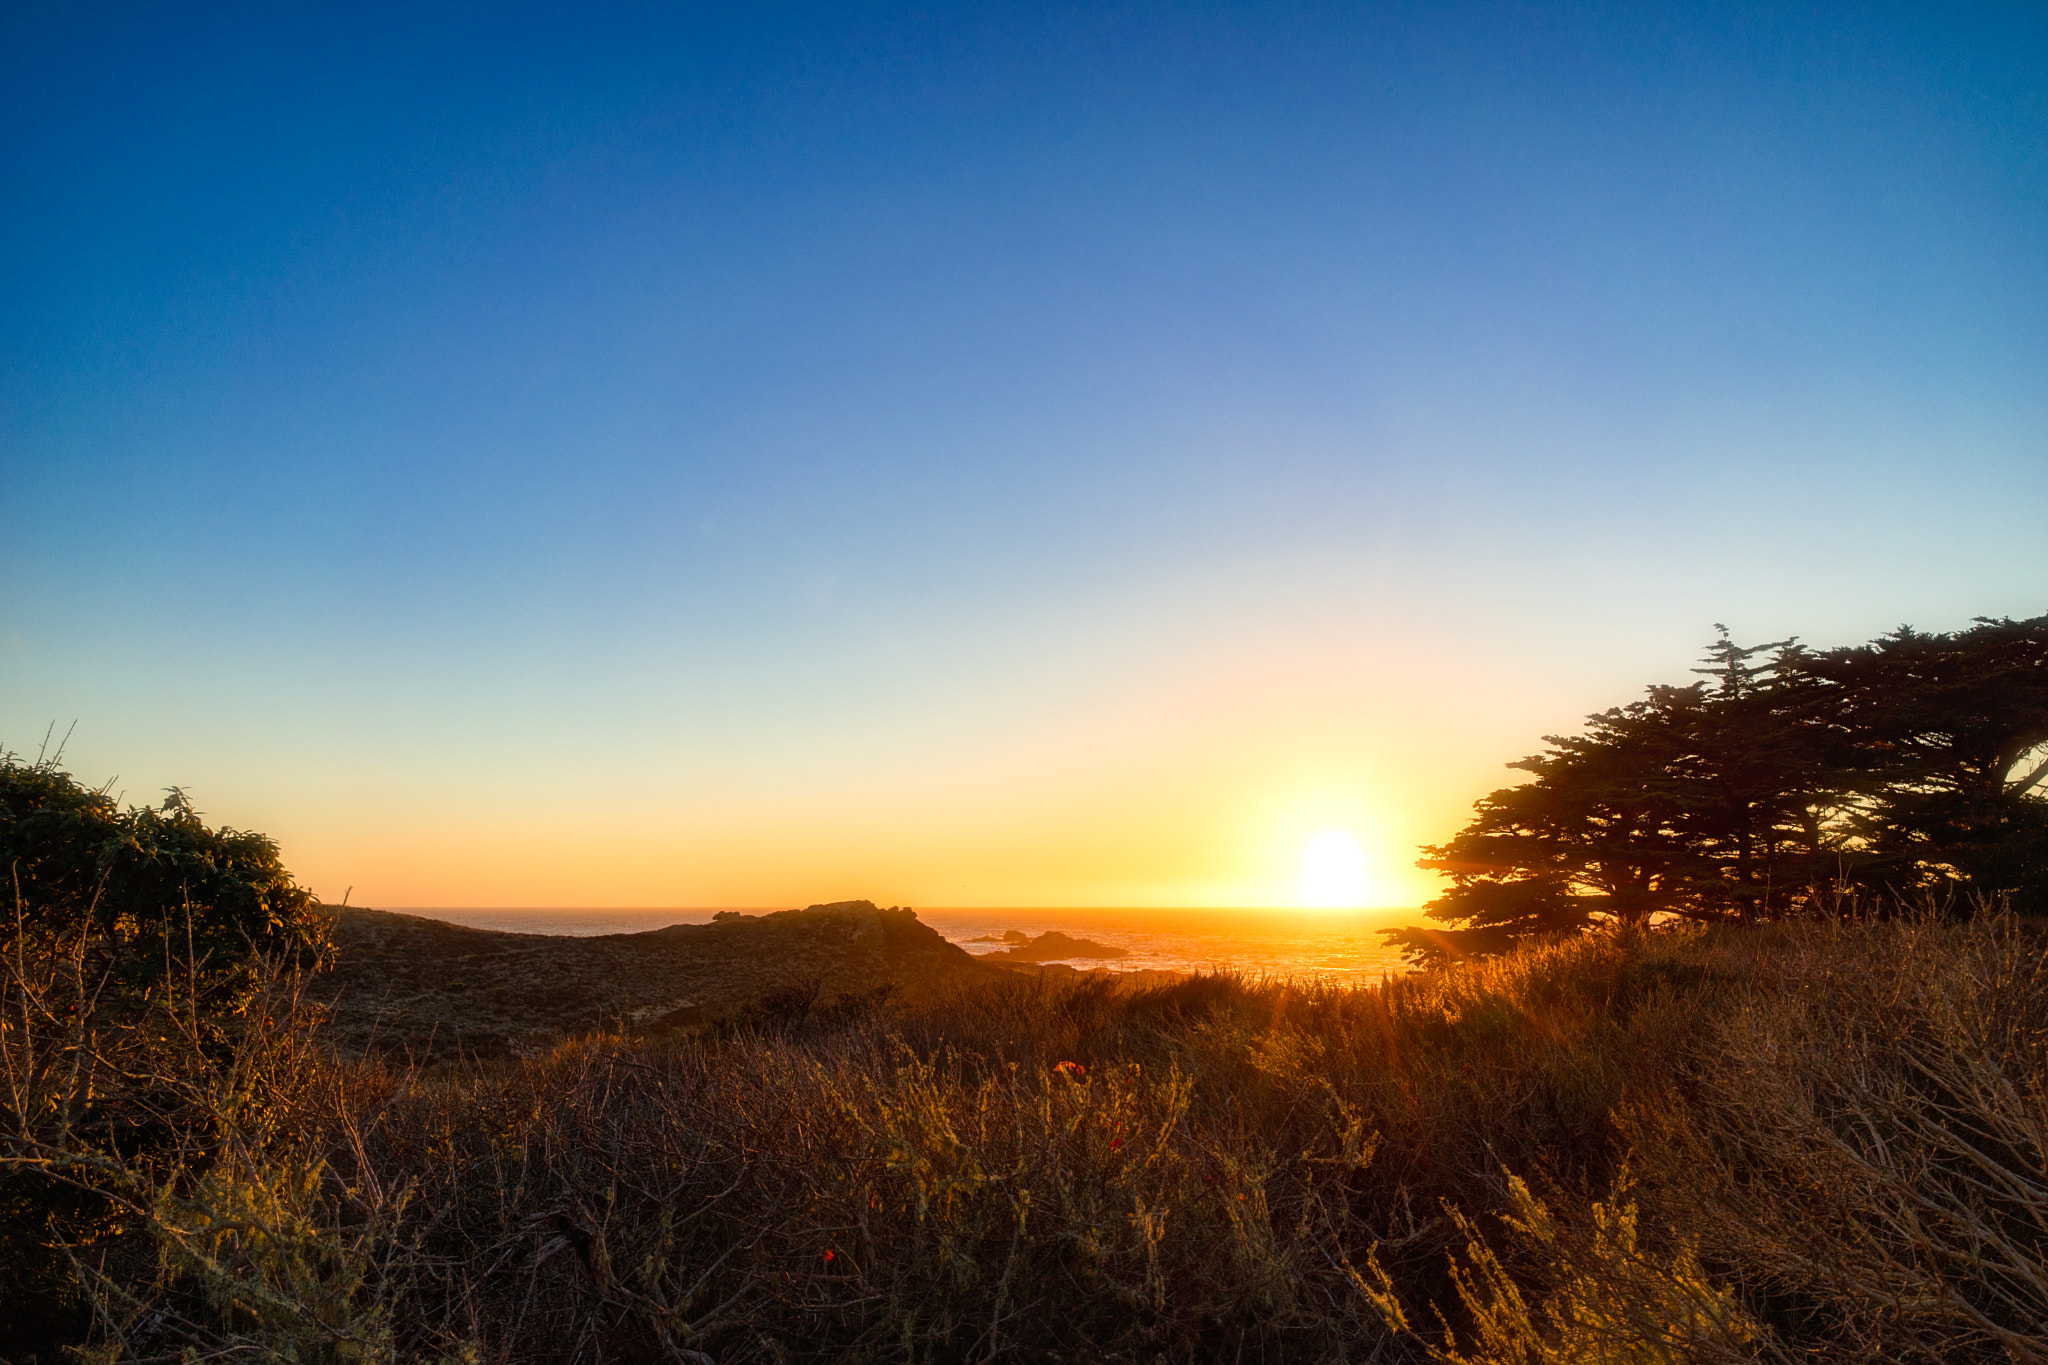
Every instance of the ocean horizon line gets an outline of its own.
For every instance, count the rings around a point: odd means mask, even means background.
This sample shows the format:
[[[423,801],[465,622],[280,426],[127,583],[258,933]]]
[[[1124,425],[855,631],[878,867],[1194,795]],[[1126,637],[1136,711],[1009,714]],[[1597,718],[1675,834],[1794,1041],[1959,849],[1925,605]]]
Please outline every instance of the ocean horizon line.
[[[1105,913],[1124,912],[1183,913],[1296,912],[1306,914],[1365,914],[1421,912],[1422,905],[1306,906],[1271,903],[1228,905],[1098,904],[1058,905],[1020,902],[988,905],[940,904],[882,907],[949,913],[997,913],[1011,911],[1045,913]],[[707,914],[735,910],[745,913],[772,913],[837,902],[807,902],[804,906],[784,903],[753,905],[600,905],[596,904],[544,905],[447,904],[433,905],[352,905],[347,908],[384,910],[401,913],[422,913],[430,911],[452,911],[486,913],[676,913]]]

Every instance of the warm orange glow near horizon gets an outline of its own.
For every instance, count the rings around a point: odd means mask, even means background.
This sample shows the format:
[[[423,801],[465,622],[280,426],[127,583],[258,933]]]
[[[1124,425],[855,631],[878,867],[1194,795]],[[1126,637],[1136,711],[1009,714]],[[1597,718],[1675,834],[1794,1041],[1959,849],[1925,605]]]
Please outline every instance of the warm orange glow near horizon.
[[[1072,794],[1053,781],[1034,791],[1021,782],[989,784],[1005,798],[997,810],[910,785],[870,795],[865,808],[835,792],[787,800],[760,792],[722,802],[681,801],[586,823],[528,811],[485,819],[454,814],[397,829],[379,812],[350,812],[356,820],[296,820],[278,834],[301,879],[332,901],[352,884],[354,905],[426,907],[733,907],[791,905],[855,898],[915,906],[1394,908],[1416,907],[1436,893],[1433,877],[1414,868],[1415,848],[1460,814],[1455,792],[1427,792],[1428,799],[1383,803],[1278,773],[1246,773],[1212,755],[1194,771],[1151,787],[1148,773],[1102,774]]]
[[[284,766],[266,749],[170,753],[154,731],[124,743],[78,742],[70,757],[82,779],[98,782],[117,772],[127,800],[149,799],[174,781],[193,793],[210,820],[272,835],[296,878],[326,899],[373,907],[769,907],[861,898],[916,907],[1412,909],[1439,894],[1439,878],[1414,866],[1421,845],[1442,842],[1468,818],[1474,798],[1511,777],[1500,766],[1555,717],[1584,707],[1533,689],[1501,702],[1480,641],[1414,625],[1332,632],[1327,611],[1274,612],[1274,594],[1223,577],[1122,605],[1098,626],[1053,620],[981,658],[945,658],[938,682],[856,671],[794,712],[790,698],[727,698],[715,727],[686,707],[597,714],[579,740],[542,756],[497,740],[520,726],[519,710],[491,690],[475,693],[458,729],[402,731],[365,750],[346,731],[309,730],[312,756]],[[1598,678],[1584,692],[1596,701],[1617,689]]]

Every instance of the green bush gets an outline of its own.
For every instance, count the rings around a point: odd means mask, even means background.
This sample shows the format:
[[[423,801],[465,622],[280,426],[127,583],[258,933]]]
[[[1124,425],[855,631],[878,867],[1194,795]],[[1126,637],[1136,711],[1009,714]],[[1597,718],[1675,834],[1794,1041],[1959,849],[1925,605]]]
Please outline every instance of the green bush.
[[[311,894],[293,884],[272,841],[258,834],[208,827],[179,790],[158,806],[121,808],[106,792],[85,787],[54,764],[0,754],[0,940],[7,1007],[0,1028],[5,1090],[4,1164],[0,1164],[0,1273],[19,1300],[0,1313],[0,1357],[54,1359],[56,1346],[82,1333],[89,1313],[80,1267],[98,1257],[132,1258],[151,1200],[141,1191],[164,1172],[207,1161],[203,1119],[180,1086],[194,1068],[231,1055],[253,1004],[286,966],[312,965],[325,939]]]
[[[231,970],[254,953],[307,950],[317,939],[311,892],[294,885],[274,842],[260,833],[207,827],[183,790],[171,788],[160,805],[122,807],[105,791],[86,787],[52,762],[25,762],[10,753],[0,753],[0,874],[12,912],[28,925],[53,933],[91,923],[98,929],[97,943],[124,988],[141,987],[161,972],[168,941],[175,938],[178,958],[209,970]]]

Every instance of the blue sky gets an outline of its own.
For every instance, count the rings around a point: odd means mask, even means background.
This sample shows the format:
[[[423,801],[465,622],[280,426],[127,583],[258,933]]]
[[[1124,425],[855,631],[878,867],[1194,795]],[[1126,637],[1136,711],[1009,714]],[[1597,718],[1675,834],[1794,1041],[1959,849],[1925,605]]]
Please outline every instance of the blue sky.
[[[0,23],[0,500],[0,740],[19,751],[77,720],[69,765],[140,800],[177,781],[216,818],[271,831],[318,890],[389,904],[767,904],[855,894],[928,903],[1213,903],[1279,896],[1291,850],[1324,825],[1357,827],[1394,902],[1429,894],[1408,863],[1543,734],[1683,671],[1713,628],[1832,644],[2048,605],[2048,11],[2026,6],[982,6],[964,7],[12,8]]]

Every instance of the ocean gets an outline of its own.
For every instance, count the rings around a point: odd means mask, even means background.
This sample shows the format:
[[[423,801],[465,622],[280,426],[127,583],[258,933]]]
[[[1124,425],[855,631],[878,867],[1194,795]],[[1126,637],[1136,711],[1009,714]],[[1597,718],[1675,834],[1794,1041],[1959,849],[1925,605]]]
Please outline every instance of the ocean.
[[[974,954],[999,950],[1004,932],[1019,931],[1034,936],[1052,929],[1126,951],[1127,957],[1107,960],[1070,959],[1072,966],[1185,971],[1228,969],[1259,976],[1321,979],[1348,985],[1367,984],[1408,970],[1398,953],[1383,946],[1378,929],[1420,921],[1414,909],[1306,910],[1291,908],[1172,909],[1150,908],[1015,908],[918,908],[919,920]],[[483,929],[574,936],[643,932],[673,924],[709,922],[717,908],[522,908],[386,907],[397,911]],[[749,907],[743,913],[760,914],[779,907]]]

